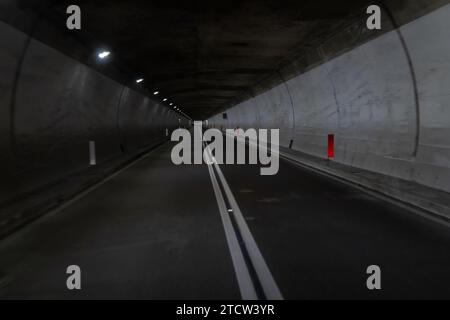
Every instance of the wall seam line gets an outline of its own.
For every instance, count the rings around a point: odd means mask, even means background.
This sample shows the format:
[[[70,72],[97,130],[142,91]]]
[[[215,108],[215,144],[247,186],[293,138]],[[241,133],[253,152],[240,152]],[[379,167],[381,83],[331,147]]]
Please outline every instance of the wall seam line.
[[[295,111],[295,109],[292,95],[288,86],[280,70],[277,70],[278,73],[285,87],[290,99],[291,104],[293,121],[292,126],[292,136],[294,136],[296,124]]]
[[[116,129],[118,133],[120,141],[120,144],[124,143],[123,134],[123,133],[120,127],[120,109],[122,102],[123,95],[125,90],[126,86],[122,85],[122,89],[120,94],[117,106],[116,119]],[[125,151],[125,144],[123,147]],[[124,152],[122,149],[121,147],[121,151]]]
[[[33,35],[36,29],[41,16],[40,13],[36,18],[36,20],[33,24],[31,29],[26,39],[21,52],[17,66],[14,76],[12,89],[11,94],[9,121],[10,129],[10,147],[12,156],[14,172],[16,175],[18,167],[17,162],[18,157],[17,152],[16,126],[17,94],[19,82],[21,76],[26,55],[28,51],[30,44],[33,39]]]
[[[416,119],[416,131],[414,141],[414,148],[412,154],[413,158],[417,158],[418,151],[420,138],[420,127],[421,123],[420,118],[420,104],[418,90],[417,79],[415,71],[410,52],[399,26],[393,14],[383,0],[379,1],[390,19],[396,31],[397,35],[404,50],[407,61],[409,68],[410,73],[413,86],[414,98]]]

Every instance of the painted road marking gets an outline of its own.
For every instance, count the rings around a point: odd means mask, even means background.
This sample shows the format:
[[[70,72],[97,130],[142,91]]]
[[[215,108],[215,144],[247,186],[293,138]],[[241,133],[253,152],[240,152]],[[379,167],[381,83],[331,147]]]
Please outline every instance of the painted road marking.
[[[207,166],[210,171],[211,178],[213,181],[213,173],[210,167],[213,166],[216,170],[217,175],[222,185],[235,219],[238,228],[251,262],[261,285],[266,298],[272,300],[282,300],[283,297],[266,263],[250,231],[239,207],[223,174],[216,160],[211,153],[210,147],[206,146],[206,154],[213,164]],[[227,215],[226,207],[223,208],[225,214]],[[219,204],[219,207],[226,204],[223,201],[223,204]],[[229,226],[224,225],[225,228],[229,228]],[[223,199],[223,195],[220,195],[221,199]],[[220,188],[218,190],[220,193]]]
[[[234,229],[229,215],[227,212],[226,204],[215,175],[212,164],[207,165],[220,213],[225,232],[227,242],[237,279],[238,284],[242,299],[247,300],[257,300],[258,297],[254,286],[246,263],[238,241],[236,233]]]

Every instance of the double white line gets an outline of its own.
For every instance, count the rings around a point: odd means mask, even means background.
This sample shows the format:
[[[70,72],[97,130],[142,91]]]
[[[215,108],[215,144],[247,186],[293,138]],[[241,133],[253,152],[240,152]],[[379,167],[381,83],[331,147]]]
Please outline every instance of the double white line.
[[[207,164],[209,172],[224,228],[226,237],[237,279],[242,299],[247,300],[254,300],[262,298],[273,300],[279,300],[283,299],[282,295],[248,227],[240,209],[220,168],[209,147],[205,143],[205,155],[208,159]],[[225,194],[223,194],[217,179],[218,176]],[[243,243],[239,244],[238,235],[242,238]],[[229,207],[228,208],[224,197],[228,200]],[[251,270],[254,271],[254,277],[251,276]],[[264,296],[261,296],[261,290],[256,289],[260,287]],[[233,226],[232,216],[235,223]]]

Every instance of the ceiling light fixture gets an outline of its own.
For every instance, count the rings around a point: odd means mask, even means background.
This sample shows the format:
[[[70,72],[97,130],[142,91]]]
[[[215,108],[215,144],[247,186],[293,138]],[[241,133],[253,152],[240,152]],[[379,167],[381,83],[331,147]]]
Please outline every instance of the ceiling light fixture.
[[[144,79],[142,78],[140,78],[136,80],[136,83],[140,83],[144,81]]]
[[[152,94],[157,95],[159,94],[159,91],[156,91]]]
[[[99,53],[98,52],[98,57],[101,59],[103,59],[109,56],[110,54],[110,52],[108,51],[103,51]]]

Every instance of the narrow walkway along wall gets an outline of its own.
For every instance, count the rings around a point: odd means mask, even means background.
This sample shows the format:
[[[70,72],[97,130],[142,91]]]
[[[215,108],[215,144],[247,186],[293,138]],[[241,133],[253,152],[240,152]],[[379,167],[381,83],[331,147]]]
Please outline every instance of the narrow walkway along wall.
[[[280,145],[288,147],[291,140],[293,149],[323,158],[327,158],[327,134],[335,134],[335,161],[348,165],[404,179],[442,190],[450,191],[450,69],[450,5],[447,4],[432,12],[346,52],[265,92],[226,110],[226,119],[222,113],[209,119],[209,125],[219,128],[280,128]]]

